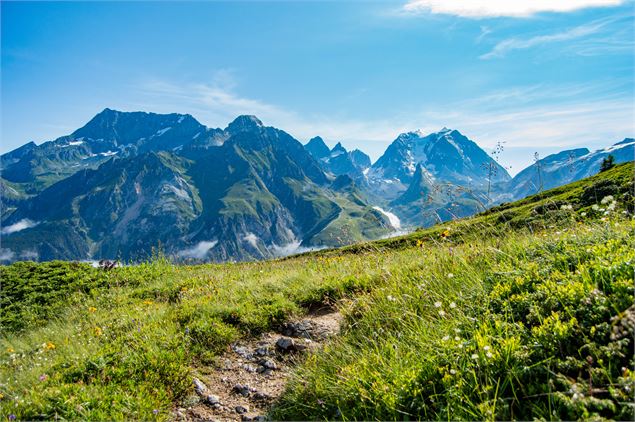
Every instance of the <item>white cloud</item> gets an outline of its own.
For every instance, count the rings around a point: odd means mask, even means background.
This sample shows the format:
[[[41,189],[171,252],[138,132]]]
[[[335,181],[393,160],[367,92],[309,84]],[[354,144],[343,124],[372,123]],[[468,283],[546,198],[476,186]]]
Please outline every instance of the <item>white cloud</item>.
[[[243,240],[250,244],[253,248],[257,248],[258,237],[254,234],[249,232],[243,238]]]
[[[22,259],[27,260],[37,261],[39,258],[39,253],[35,250],[26,250],[21,253],[20,256]]]
[[[22,219],[16,223],[2,228],[0,231],[0,233],[5,235],[21,231],[35,226],[40,223],[32,221],[28,219]]]
[[[133,107],[149,111],[171,113],[176,111],[191,114],[200,121],[210,127],[224,127],[239,115],[244,114],[256,115],[268,126],[274,126],[289,132],[292,136],[305,141],[319,134],[328,141],[345,141],[349,140],[378,141],[383,142],[387,139],[394,139],[396,133],[409,129],[395,122],[394,116],[389,116],[384,119],[368,120],[361,120],[320,115],[301,115],[261,100],[241,96],[234,91],[235,84],[228,82],[220,83],[216,80],[209,84],[193,83],[173,83],[157,80],[142,83],[142,93],[149,101],[133,105]]]
[[[296,254],[313,251],[325,249],[327,248],[325,246],[319,247],[305,247],[301,246],[301,242],[297,239],[285,245],[279,246],[275,244],[271,246],[271,250],[274,255],[278,257],[283,257]]]
[[[529,38],[512,38],[504,40],[495,45],[493,49],[489,52],[480,56],[481,59],[488,59],[505,56],[509,52],[515,50],[527,49],[546,44],[568,41],[585,37],[597,33],[605,26],[611,22],[611,20],[604,20],[578,26],[561,32],[543,35],[534,36]]]
[[[430,12],[428,13],[453,15],[466,18],[481,18],[504,17],[524,18],[533,16],[538,13],[549,12],[570,12],[586,8],[597,7],[607,7],[618,6],[625,3],[625,0],[409,0],[403,7],[404,11],[412,13]]]
[[[7,248],[0,248],[0,262],[5,261],[12,261],[15,256],[14,252],[11,250]]]
[[[498,140],[505,141],[508,148],[545,148],[578,146],[601,147],[635,134],[633,102],[628,95],[630,81],[612,80],[608,82],[595,81],[589,84],[553,85],[545,84],[511,87],[501,91],[493,91],[478,98],[406,110],[388,114],[382,119],[364,120],[327,116],[298,114],[260,100],[241,97],[233,91],[234,85],[222,87],[214,81],[208,90],[197,91],[203,84],[182,84],[154,83],[145,87],[152,101],[140,106],[143,110],[163,112],[187,112],[210,127],[223,127],[239,114],[256,114],[265,124],[283,129],[298,139],[306,141],[313,136],[320,135],[334,146],[335,140],[342,140],[347,149],[360,148],[376,160],[399,133],[420,129],[429,133],[445,126],[458,129],[485,148],[493,147]],[[293,244],[275,248],[286,250],[293,249]]]
[[[209,252],[218,242],[216,241],[202,241],[197,244],[191,248],[178,252],[178,256],[182,258],[187,258],[202,259],[206,258]]]

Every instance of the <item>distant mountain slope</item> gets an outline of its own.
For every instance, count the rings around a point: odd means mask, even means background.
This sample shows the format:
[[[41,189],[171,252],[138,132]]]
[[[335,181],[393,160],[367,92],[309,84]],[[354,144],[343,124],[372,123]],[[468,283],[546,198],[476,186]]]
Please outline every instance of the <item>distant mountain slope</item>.
[[[298,248],[332,246],[383,236],[392,230],[389,220],[352,192],[331,188],[329,178],[299,142],[283,131],[265,126],[254,116],[240,116],[225,129],[214,131],[216,138],[223,140],[214,145],[204,142],[197,154],[182,156],[183,146],[193,142],[192,132],[182,128],[185,134],[156,143],[141,141],[135,125],[124,124],[136,134],[121,136],[118,124],[145,117],[136,113],[112,119],[109,111],[104,119],[93,120],[83,130],[83,135],[104,136],[96,144],[106,143],[111,148],[123,145],[129,148],[111,156],[97,168],[85,168],[46,188],[38,194],[19,202],[12,213],[3,219],[3,227],[20,227],[3,235],[3,246],[17,259],[30,256],[45,260],[55,259],[146,258],[159,243],[166,253],[177,257],[219,261],[258,259],[289,253]],[[60,231],[48,242],[35,242],[57,227]],[[180,117],[170,115],[169,119],[156,125],[177,124]],[[194,126],[198,133],[210,133],[207,129]],[[5,183],[3,189],[12,189],[11,183]],[[19,154],[13,154],[10,159],[20,159]],[[157,130],[167,133],[167,126]],[[159,125],[146,129],[153,132]]]
[[[538,192],[542,186],[543,190],[559,186],[588,177],[595,174],[599,171],[602,160],[612,154],[617,164],[635,160],[635,139],[627,138],[609,147],[591,152],[586,148],[562,151],[548,156],[529,166],[518,174],[502,188],[499,198],[507,200],[516,200]]]
[[[80,170],[90,168],[94,169],[115,155],[121,157],[151,151],[168,151],[182,148],[189,143],[196,142],[205,144],[217,139],[219,130],[211,130],[202,125],[190,115],[174,114],[160,114],[140,112],[121,112],[105,108],[84,126],[68,135],[38,146],[32,143],[0,156],[3,180],[20,184],[23,191],[29,194],[36,194],[52,184],[69,176]]]

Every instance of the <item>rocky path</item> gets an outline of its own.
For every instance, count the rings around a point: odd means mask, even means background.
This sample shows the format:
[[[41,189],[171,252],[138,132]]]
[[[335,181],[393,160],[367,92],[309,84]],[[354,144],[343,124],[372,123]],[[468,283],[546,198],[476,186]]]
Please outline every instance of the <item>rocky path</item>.
[[[298,321],[284,323],[276,332],[263,333],[259,338],[242,341],[232,345],[231,350],[221,356],[216,367],[206,368],[208,372],[198,378],[194,378],[195,389],[199,399],[197,403],[188,408],[179,408],[175,414],[177,420],[211,420],[215,421],[242,420],[265,420],[264,416],[269,408],[283,392],[291,369],[301,361],[306,353],[318,347],[326,340],[339,332],[342,315],[331,309],[323,309],[309,315]]]

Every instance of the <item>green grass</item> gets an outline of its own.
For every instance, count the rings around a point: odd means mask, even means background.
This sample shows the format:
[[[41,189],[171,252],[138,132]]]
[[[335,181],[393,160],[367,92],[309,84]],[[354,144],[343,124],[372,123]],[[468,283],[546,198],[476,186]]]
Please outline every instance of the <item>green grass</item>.
[[[191,395],[191,377],[203,366],[212,364],[232,341],[274,328],[278,323],[304,313],[317,304],[337,304],[345,314],[347,323],[341,336],[298,367],[287,390],[271,415],[281,419],[542,419],[633,418],[633,333],[620,333],[627,308],[633,304],[633,164],[629,164],[577,183],[497,208],[478,216],[419,231],[407,236],[273,261],[219,265],[175,266],[159,256],[148,263],[104,272],[83,264],[57,262],[44,264],[21,263],[0,268],[2,284],[0,358],[0,414],[21,419],[169,419],[171,408]],[[617,205],[607,214],[594,208],[606,195],[613,195]]]

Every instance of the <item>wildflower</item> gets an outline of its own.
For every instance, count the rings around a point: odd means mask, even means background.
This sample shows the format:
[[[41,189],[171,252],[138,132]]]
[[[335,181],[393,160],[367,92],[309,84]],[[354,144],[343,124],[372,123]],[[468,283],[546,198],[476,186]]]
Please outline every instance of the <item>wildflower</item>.
[[[439,310],[438,313],[441,317],[444,317],[446,314],[446,312],[442,310]]]
[[[8,417],[9,420],[14,420],[16,419],[16,415],[14,414],[10,414]]]
[[[97,336],[101,336],[102,334],[103,333],[101,328],[99,327],[95,327],[94,330],[95,335]]]
[[[388,294],[387,299],[388,301],[392,301],[393,302],[397,300],[393,297],[394,296],[389,295]]]
[[[614,202],[614,197],[611,195],[607,195],[609,196],[605,196],[601,201],[601,204],[607,204],[613,202]]]
[[[450,233],[448,229],[447,229],[443,231],[440,236],[443,238],[447,238],[448,237]]]
[[[493,356],[491,352],[487,352],[486,357],[488,358],[492,358]]]
[[[487,345],[483,347],[483,350],[486,351],[490,350],[490,346],[487,346]]]
[[[440,308],[442,305],[443,304],[439,301],[438,301],[434,303],[434,305],[436,308]]]
[[[607,206],[607,210],[609,211],[613,211],[614,210],[616,206],[616,202],[612,202]]]
[[[96,308],[92,306],[88,308],[88,310],[90,313],[94,313],[96,310]]]
[[[45,342],[44,348],[47,350],[52,350],[56,348],[55,344],[51,342],[47,342],[46,344]]]
[[[473,354],[472,353],[471,358],[476,360],[477,359],[479,358],[478,354]]]
[[[453,279],[454,275],[453,273],[449,273],[448,272],[447,277],[451,279],[452,277]]]
[[[158,409],[154,409],[153,412],[154,415],[156,415],[160,412],[159,411]]]
[[[456,304],[455,302],[451,302],[449,305],[450,308],[452,309],[456,308]]]
[[[454,369],[450,369],[450,374],[455,375],[456,375],[456,371]]]
[[[572,208],[573,208],[571,204],[564,204],[562,205],[561,206],[561,210],[572,210]]]
[[[48,379],[48,376],[45,374],[41,374],[43,375],[40,375],[39,379],[40,381],[44,381]]]
[[[582,212],[580,215],[582,216],[580,217],[586,217],[587,215],[587,213],[586,212]]]
[[[451,337],[447,335],[443,337],[442,340],[443,341],[448,341],[450,338]]]
[[[455,333],[461,333],[461,329],[460,328],[456,328],[454,329]]]
[[[11,347],[9,347],[6,349],[8,353],[13,353],[16,351]]]
[[[143,303],[146,305],[152,305],[153,303],[153,301],[149,300],[145,300]]]
[[[599,210],[599,206],[597,204],[593,204],[592,207],[592,208],[594,211],[598,211]]]
[[[459,336],[455,336],[454,339],[456,341],[460,341],[461,339]]]

